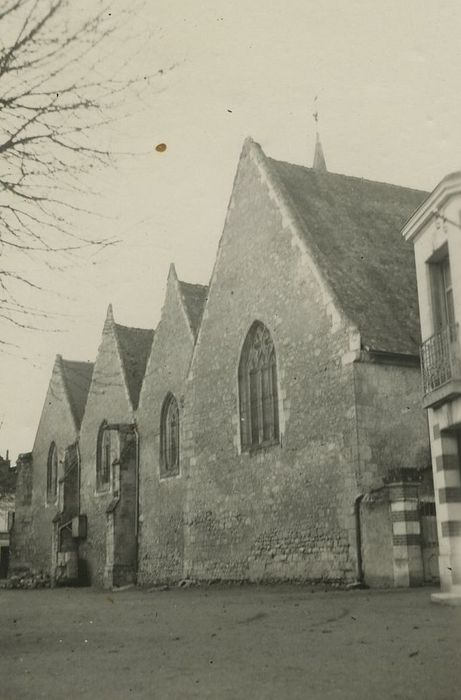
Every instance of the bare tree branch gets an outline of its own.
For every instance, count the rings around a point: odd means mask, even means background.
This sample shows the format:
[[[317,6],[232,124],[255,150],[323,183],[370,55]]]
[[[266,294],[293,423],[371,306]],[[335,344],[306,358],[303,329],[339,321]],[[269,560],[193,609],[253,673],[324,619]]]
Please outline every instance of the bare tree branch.
[[[42,264],[55,269],[57,265],[50,256],[61,254],[70,255],[91,245],[100,249],[117,244],[114,239],[87,237],[76,230],[75,220],[78,213],[90,211],[81,204],[86,193],[84,177],[95,168],[112,165],[114,153],[96,135],[117,119],[117,109],[139,97],[152,75],[130,75],[130,56],[113,49],[125,45],[124,37],[138,8],[123,6],[114,14],[112,4],[104,0],[94,0],[92,14],[77,12],[79,0],[3,0],[0,15],[0,251],[2,263],[0,271],[0,335],[4,323],[27,327],[27,305],[21,306],[16,297],[18,285],[39,291],[40,287],[9,262],[12,254],[32,257]]]

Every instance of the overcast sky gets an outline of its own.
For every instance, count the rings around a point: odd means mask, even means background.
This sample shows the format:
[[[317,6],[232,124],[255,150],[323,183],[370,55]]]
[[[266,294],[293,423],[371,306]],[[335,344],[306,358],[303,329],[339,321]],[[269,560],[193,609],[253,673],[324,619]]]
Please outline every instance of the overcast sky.
[[[316,0],[155,0],[150,17],[139,17],[140,47],[133,69],[139,73],[165,70],[152,84],[145,108],[106,134],[118,147],[141,155],[120,160],[115,169],[98,174],[100,218],[75,221],[87,234],[112,235],[122,243],[89,259],[69,258],[66,270],[46,271],[32,260],[26,271],[39,277],[49,291],[30,300],[62,315],[47,332],[21,331],[14,338],[20,347],[0,356],[0,455],[9,447],[12,458],[32,447],[55,353],[70,359],[94,360],[108,303],[113,302],[116,321],[128,325],[154,328],[159,319],[169,262],[174,261],[181,280],[208,283],[243,139],[250,134],[269,156],[310,166],[312,162],[315,134],[312,116],[314,96],[319,93],[320,129],[328,170],[429,190],[447,173],[461,167],[460,91],[461,59],[461,4],[456,0],[440,0],[436,3],[408,0]],[[148,41],[141,33],[146,25],[154,33]],[[163,154],[154,150],[157,143],[168,144]]]

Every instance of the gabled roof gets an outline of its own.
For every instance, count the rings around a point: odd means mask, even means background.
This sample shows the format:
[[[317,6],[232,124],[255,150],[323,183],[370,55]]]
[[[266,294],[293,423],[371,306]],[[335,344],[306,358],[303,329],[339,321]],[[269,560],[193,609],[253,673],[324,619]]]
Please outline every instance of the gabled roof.
[[[136,409],[139,401],[139,396],[154,335],[153,329],[145,329],[129,327],[124,326],[114,323],[114,330],[117,340],[121,358],[123,365],[128,391],[133,408]]]
[[[85,408],[93,371],[94,364],[89,362],[70,361],[58,356],[61,368],[62,375],[70,405],[77,427],[80,428]]]
[[[197,336],[208,295],[208,286],[204,285],[188,283],[178,280],[179,287],[181,295],[191,328],[195,337]]]
[[[308,168],[266,158],[267,166],[279,184],[287,202],[300,224],[308,248],[348,318],[359,327],[363,348],[402,354],[418,355],[420,333],[415,268],[413,246],[404,241],[400,232],[402,225],[427,196],[426,192],[328,172],[320,173]]]

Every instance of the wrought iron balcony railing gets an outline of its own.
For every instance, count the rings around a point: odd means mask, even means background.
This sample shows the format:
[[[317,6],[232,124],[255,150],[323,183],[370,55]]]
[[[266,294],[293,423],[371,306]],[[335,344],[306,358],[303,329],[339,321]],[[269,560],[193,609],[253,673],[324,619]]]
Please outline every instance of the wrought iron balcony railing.
[[[422,343],[421,349],[421,364],[424,394],[426,395],[434,391],[451,380],[461,380],[461,357],[458,330],[458,324],[452,324],[446,326]]]

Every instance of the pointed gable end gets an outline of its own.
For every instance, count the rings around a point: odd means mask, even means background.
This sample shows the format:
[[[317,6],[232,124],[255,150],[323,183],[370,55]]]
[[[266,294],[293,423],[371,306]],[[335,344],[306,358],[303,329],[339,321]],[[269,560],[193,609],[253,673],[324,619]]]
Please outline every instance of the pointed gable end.
[[[129,327],[114,323],[114,330],[124,371],[127,388],[133,408],[136,409],[138,405],[140,392],[154,336],[154,331],[151,329],[145,329]]]

